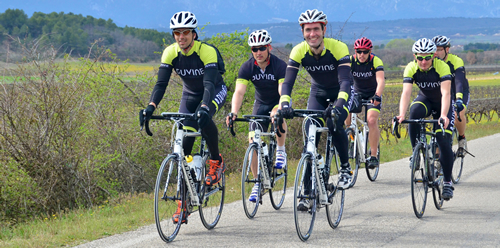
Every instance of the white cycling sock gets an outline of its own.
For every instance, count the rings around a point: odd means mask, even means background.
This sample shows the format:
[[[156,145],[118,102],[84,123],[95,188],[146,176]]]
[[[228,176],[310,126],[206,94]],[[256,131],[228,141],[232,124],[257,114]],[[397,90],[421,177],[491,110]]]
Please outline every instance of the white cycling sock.
[[[286,152],[285,147],[286,146],[277,146],[277,151],[281,151]]]

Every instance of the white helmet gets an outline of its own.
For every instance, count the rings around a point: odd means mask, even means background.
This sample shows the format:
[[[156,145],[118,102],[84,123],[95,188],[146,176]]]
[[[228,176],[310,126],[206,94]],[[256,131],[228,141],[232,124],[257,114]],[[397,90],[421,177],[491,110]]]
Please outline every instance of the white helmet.
[[[318,23],[316,22],[323,23],[325,26],[327,23],[327,16],[321,11],[316,10],[318,9],[315,9],[311,10],[307,10],[303,13],[300,16],[298,20],[300,25],[302,26],[303,24],[310,23]]]
[[[418,40],[413,44],[412,51],[414,53],[432,53],[436,52],[437,48],[435,44],[432,40],[426,38],[422,38]]]
[[[258,30],[253,32],[249,35],[248,44],[248,45],[252,47],[255,46],[261,46],[270,44],[272,41],[272,39],[268,31],[261,29],[263,30]]]
[[[436,36],[432,39],[436,46],[445,47],[449,47],[451,46],[450,42],[450,38],[449,38],[445,36],[437,35],[439,36]]]
[[[178,12],[173,15],[170,21],[170,29],[187,28],[191,28],[193,29],[197,27],[197,20],[194,14],[188,11],[180,11],[182,12]]]

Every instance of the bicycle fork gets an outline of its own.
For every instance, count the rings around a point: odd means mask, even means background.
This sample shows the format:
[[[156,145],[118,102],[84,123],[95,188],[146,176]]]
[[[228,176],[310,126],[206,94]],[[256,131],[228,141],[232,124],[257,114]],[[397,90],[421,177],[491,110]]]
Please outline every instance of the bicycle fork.
[[[311,169],[312,185],[311,192],[315,192],[315,188],[318,181],[320,186],[318,187],[320,204],[324,205],[328,203],[328,198],[324,181],[322,173],[319,173],[320,169],[319,170],[319,165],[316,158],[316,133],[318,129],[316,125],[312,124],[309,127],[309,133],[307,142],[306,147],[306,152],[312,155],[312,165]],[[328,132],[328,128],[321,128],[320,130],[326,129]]]
[[[262,147],[261,134],[261,130],[257,128],[255,131],[254,140],[258,145],[258,151],[257,151],[260,156],[258,154],[258,171],[259,169],[258,175],[261,175],[263,180],[262,179],[262,184],[265,190],[266,189],[271,189],[271,184],[269,172],[265,163],[264,153],[263,149],[268,149],[267,147],[265,148]]]

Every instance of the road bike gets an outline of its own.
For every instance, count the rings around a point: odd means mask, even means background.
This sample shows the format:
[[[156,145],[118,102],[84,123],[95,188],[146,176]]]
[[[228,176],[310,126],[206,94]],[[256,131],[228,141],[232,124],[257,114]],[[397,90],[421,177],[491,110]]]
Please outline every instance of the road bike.
[[[344,207],[345,191],[337,186],[340,167],[340,161],[333,144],[332,137],[327,127],[323,127],[318,119],[322,117],[324,111],[320,110],[294,110],[294,117],[299,117],[303,118],[302,129],[305,147],[297,167],[296,175],[294,185],[294,217],[297,234],[302,241],[306,241],[310,236],[312,232],[317,212],[322,208],[326,208],[327,217],[329,224],[332,228],[336,228],[340,223]],[[316,147],[316,139],[319,139],[318,133],[328,133],[323,157]],[[304,200],[309,203],[308,209],[298,209],[299,203]],[[331,168],[331,162],[335,163],[334,168]],[[306,172],[311,177],[306,177]],[[306,132],[306,126],[308,126],[308,130]],[[333,116],[335,120],[338,117]],[[307,125],[308,121],[311,124]]]
[[[371,150],[368,137],[369,137],[369,130],[367,122],[367,114],[368,110],[367,106],[373,105],[370,100],[362,100],[362,104],[365,108],[364,109],[364,119],[362,119],[355,113],[351,113],[351,125],[346,128],[346,133],[348,137],[348,144],[349,164],[351,165],[352,177],[352,181],[349,187],[353,187],[356,182],[359,168],[361,163],[365,163],[365,167],[368,178],[371,181],[375,181],[378,175],[379,171],[379,166],[371,167],[369,166],[367,161],[371,156]],[[376,157],[380,162],[380,142],[378,145]]]
[[[430,188],[432,189],[433,197],[435,206],[438,210],[442,208],[444,199],[442,197],[444,182],[442,167],[438,160],[439,155],[437,153],[438,144],[436,138],[436,132],[426,131],[426,124],[431,123],[439,123],[443,135],[446,134],[442,123],[437,120],[415,119],[410,119],[408,120],[403,120],[402,123],[414,123],[420,125],[420,135],[414,148],[410,159],[411,171],[411,183],[412,203],[414,212],[417,218],[423,217],[425,210],[427,199],[427,194]],[[392,132],[397,138],[401,138],[398,129],[398,120],[395,116],[393,120]],[[430,136],[430,142],[427,144],[427,136]]]
[[[251,219],[256,215],[259,205],[262,204],[262,198],[265,193],[269,191],[270,200],[273,208],[277,210],[281,208],[285,199],[286,188],[287,184],[287,165],[283,166],[281,170],[274,167],[274,157],[277,144],[276,135],[280,135],[277,128],[278,119],[276,115],[270,132],[263,132],[263,128],[262,123],[270,123],[272,118],[264,115],[243,115],[242,118],[237,118],[233,121],[230,117],[230,127],[231,133],[234,137],[235,135],[233,122],[248,122],[255,127],[254,134],[252,141],[249,145],[246,151],[243,163],[241,182],[241,188],[243,205],[246,216]],[[255,199],[250,200],[249,198],[255,185],[259,193]],[[252,161],[257,164],[257,171],[256,175],[251,172]],[[268,137],[268,143],[264,143],[264,137]]]
[[[172,127],[171,140],[171,153],[162,161],[157,177],[154,192],[154,207],[156,227],[162,240],[166,242],[170,242],[174,240],[178,233],[182,223],[188,224],[187,217],[192,213],[198,211],[203,224],[207,229],[211,229],[216,226],[220,219],[223,207],[225,191],[225,177],[223,173],[219,182],[211,186],[205,185],[205,175],[210,166],[206,163],[208,159],[208,151],[205,140],[201,135],[201,131],[195,132],[189,132],[183,129],[182,120],[197,120],[196,114],[175,113],[163,112],[160,116],[153,115],[150,119],[163,120],[170,120],[174,122]],[[199,153],[194,156],[201,156],[201,162],[193,165],[189,165],[183,150],[183,139],[188,137],[201,137]],[[146,134],[152,136],[149,126],[149,121],[145,121]],[[179,207],[181,212],[174,219],[174,215]]]

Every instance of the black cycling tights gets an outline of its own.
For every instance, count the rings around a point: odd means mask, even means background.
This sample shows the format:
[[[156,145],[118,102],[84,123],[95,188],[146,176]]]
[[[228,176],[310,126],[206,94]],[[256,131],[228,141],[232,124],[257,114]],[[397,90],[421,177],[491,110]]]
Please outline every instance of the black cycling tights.
[[[451,134],[447,132],[449,132],[450,127],[447,128],[444,137],[440,128],[435,124],[433,129],[437,131],[436,138],[440,152],[440,156],[439,160],[443,168],[444,181],[449,182],[451,181],[451,176],[453,165],[453,153],[450,141],[451,141]],[[430,115],[429,110],[431,109],[431,105],[424,106],[424,102],[414,102],[410,108],[410,119],[417,119],[424,118]],[[411,144],[414,149],[416,141],[420,135],[420,125],[416,124],[409,124],[409,133]],[[440,114],[436,114],[433,118],[438,119]]]
[[[203,138],[205,138],[207,146],[208,146],[210,153],[210,155],[211,159],[216,160],[220,160],[218,142],[218,130],[213,120],[210,120],[206,125],[201,131]],[[183,142],[184,154],[191,154],[195,139],[194,137],[186,137]]]

